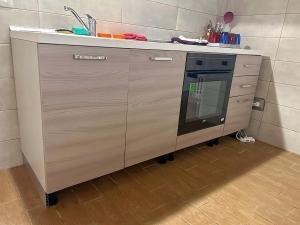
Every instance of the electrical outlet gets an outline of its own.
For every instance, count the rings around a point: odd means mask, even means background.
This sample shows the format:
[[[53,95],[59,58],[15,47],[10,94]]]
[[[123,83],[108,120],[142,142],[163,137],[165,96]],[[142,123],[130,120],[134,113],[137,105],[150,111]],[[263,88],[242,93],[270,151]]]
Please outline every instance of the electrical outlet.
[[[256,97],[254,97],[254,99],[252,107],[253,110],[262,111],[264,111],[265,105],[265,99]]]

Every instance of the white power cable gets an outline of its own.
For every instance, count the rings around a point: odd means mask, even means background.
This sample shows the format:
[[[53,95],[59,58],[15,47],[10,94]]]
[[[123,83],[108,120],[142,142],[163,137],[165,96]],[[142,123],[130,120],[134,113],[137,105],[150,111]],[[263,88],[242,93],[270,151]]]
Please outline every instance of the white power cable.
[[[255,139],[252,137],[248,137],[246,132],[243,130],[241,130],[237,132],[236,135],[236,139],[244,143],[255,143]]]

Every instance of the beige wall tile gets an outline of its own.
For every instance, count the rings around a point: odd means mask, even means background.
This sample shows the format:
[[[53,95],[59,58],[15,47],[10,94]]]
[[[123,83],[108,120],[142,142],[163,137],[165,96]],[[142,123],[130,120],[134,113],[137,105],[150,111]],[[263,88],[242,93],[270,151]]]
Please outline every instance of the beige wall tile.
[[[38,0],[0,0],[0,7],[4,7],[17,8],[22,9],[37,10],[38,8]]]
[[[0,141],[0,170],[20,165],[23,163],[23,159],[20,148],[20,144],[18,139],[14,140],[4,141]]]
[[[72,29],[73,26],[81,26],[79,22],[72,16],[69,16],[57,14],[47,13],[41,12],[39,13],[40,19],[40,27],[44,28],[63,29]]]
[[[273,38],[255,37],[242,37],[241,44],[241,46],[242,48],[259,49],[263,51],[263,56],[266,58],[271,59],[275,59],[279,41],[281,39],[277,38]]]
[[[266,123],[270,123],[274,125],[292,130],[298,132],[300,132],[300,120],[296,118],[300,118],[300,110],[298,109],[291,108],[274,104],[270,103],[267,103],[266,106],[263,117],[262,121]]]
[[[215,16],[212,16],[207,14],[199,13],[194,11],[183,9],[179,9],[178,12],[177,25],[176,29],[181,31],[196,32],[202,34],[204,34],[208,23],[209,23],[209,20],[215,21]]]
[[[300,38],[300,31],[299,27],[300,21],[300,14],[286,14],[286,16],[282,33],[283,38],[284,37],[296,37]]]
[[[188,9],[205,13],[216,15],[218,14],[219,1],[217,0],[178,0],[178,6],[182,8]]]
[[[18,122],[16,110],[9,110],[7,111],[0,111],[0,141],[15,139],[19,138]]]
[[[284,149],[300,154],[300,141],[299,143],[300,138],[300,134],[296,132],[276,126],[271,124],[263,123],[262,123],[260,127],[259,133],[257,138],[259,140]]]
[[[294,85],[300,86],[300,63],[287,62],[281,61],[276,61],[274,69],[273,81],[277,83],[280,83]]]
[[[298,0],[289,0],[289,2],[287,10],[288,13],[300,13],[300,1]]]
[[[122,12],[121,5],[122,7],[121,0],[87,0],[78,0],[78,5],[75,7],[78,9],[78,13],[83,16],[83,15],[88,14],[92,15],[94,18],[109,21],[121,22]]]
[[[16,109],[16,100],[15,91],[14,80],[11,78],[0,78],[0,110],[15,109]]]
[[[176,2],[181,1],[183,0],[152,0],[155,2],[161,3],[174,6],[177,6],[179,4]]]
[[[269,37],[280,37],[281,32],[284,20],[284,16],[285,15],[282,14],[278,15],[263,15],[241,16],[236,16],[234,22],[232,26],[232,32],[241,34],[244,36],[248,36]]]
[[[125,28],[126,25],[121,23],[115,22],[104,21],[98,20],[97,23],[97,30],[98,32],[109,33],[122,33],[127,32]]]
[[[265,59],[263,60],[262,61],[261,67],[260,71],[259,80],[268,81],[269,81],[273,78],[273,74],[275,61],[273,60]]]
[[[42,0],[38,0],[39,2],[39,11],[46,12],[56,13],[65,14],[69,14],[69,12],[64,11],[64,6],[68,6],[73,8],[76,10],[77,10],[78,0]]]
[[[300,93],[300,87],[296,86],[289,85],[276,83],[271,82],[270,84],[269,91],[267,99],[267,101],[274,104],[278,104],[284,106],[300,109],[300,103],[299,99]]]
[[[129,32],[137,33],[141,34],[146,35],[149,40],[170,40],[170,38],[172,38],[174,31],[170,30],[161,29],[157,28],[145,27],[143,26],[133,25],[125,24],[127,25],[123,25],[124,32]]]
[[[0,44],[0,78],[9,77],[13,76],[12,75],[12,59],[10,45],[8,44]]]
[[[0,43],[9,43],[10,39],[9,38],[9,25],[31,26],[39,27],[39,20],[38,13],[33,11],[15,9],[5,8],[1,8],[0,6]]]
[[[284,13],[286,9],[288,1],[289,0],[263,0],[265,1],[257,0],[228,0],[228,6],[227,10],[231,10],[235,12],[238,15],[245,15],[266,14],[277,14]]]
[[[282,38],[280,42],[278,51],[277,56],[277,60],[287,61],[300,62],[300,38]]]
[[[160,28],[171,29],[175,29],[176,27],[177,11],[176,7],[145,0],[123,0],[122,7],[122,22],[135,25],[140,25]]]
[[[269,87],[269,83],[271,82],[258,80],[255,96],[257,97],[266,99],[268,94]]]

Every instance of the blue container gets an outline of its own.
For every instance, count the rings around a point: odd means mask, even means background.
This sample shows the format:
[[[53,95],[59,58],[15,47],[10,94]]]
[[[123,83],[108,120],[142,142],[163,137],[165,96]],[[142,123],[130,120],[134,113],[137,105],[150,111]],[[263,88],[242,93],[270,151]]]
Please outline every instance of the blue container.
[[[223,32],[222,34],[221,32],[220,43],[224,44],[228,44],[229,34],[228,32]]]
[[[241,35],[240,34],[236,34],[235,39],[235,43],[236,45],[240,45],[241,43]]]

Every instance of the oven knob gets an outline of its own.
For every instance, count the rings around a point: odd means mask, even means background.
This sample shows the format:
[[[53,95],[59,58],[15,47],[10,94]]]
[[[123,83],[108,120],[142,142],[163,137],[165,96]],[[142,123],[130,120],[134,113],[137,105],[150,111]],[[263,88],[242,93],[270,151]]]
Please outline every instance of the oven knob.
[[[224,122],[225,120],[225,118],[221,118],[221,120],[219,121]]]

